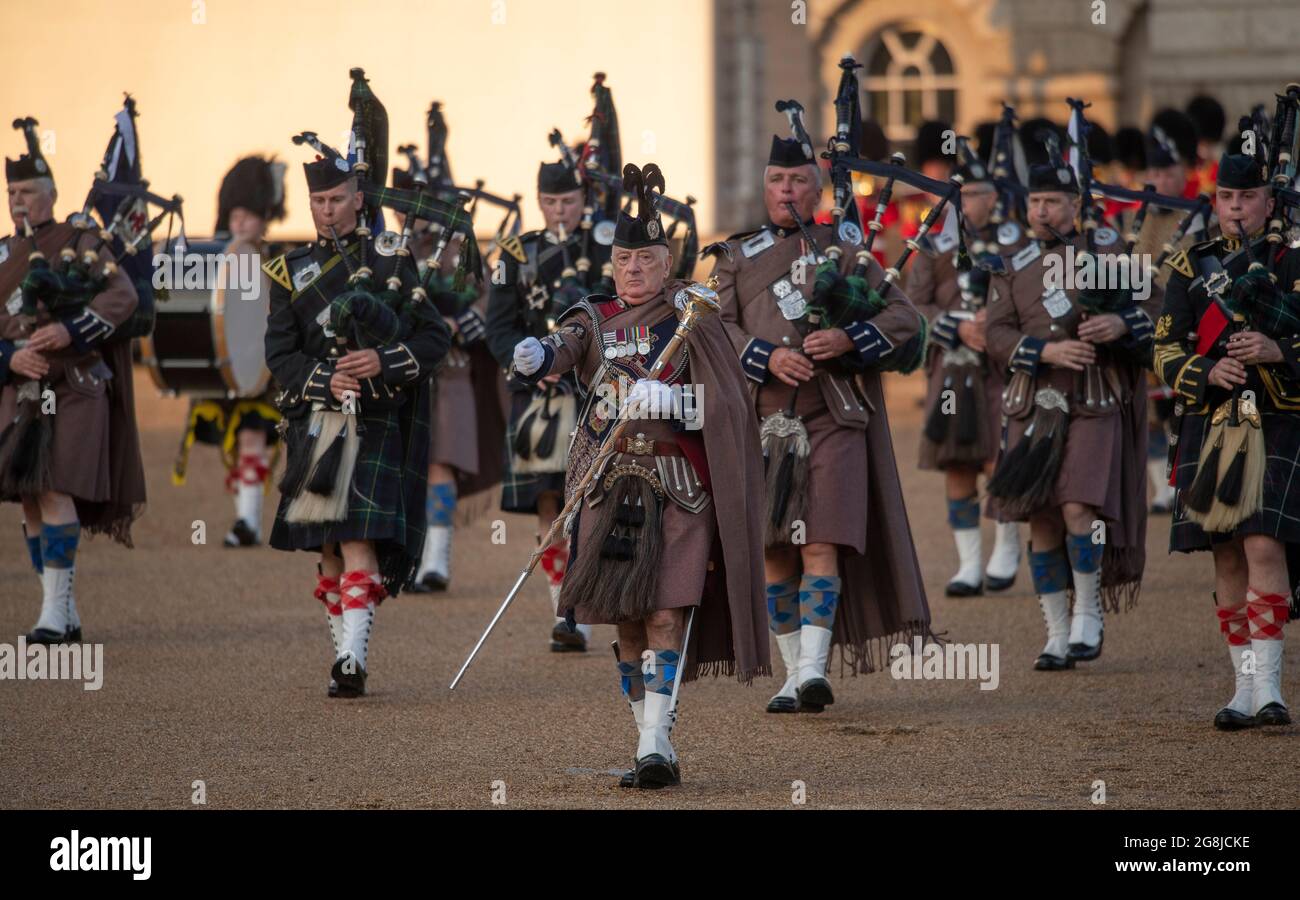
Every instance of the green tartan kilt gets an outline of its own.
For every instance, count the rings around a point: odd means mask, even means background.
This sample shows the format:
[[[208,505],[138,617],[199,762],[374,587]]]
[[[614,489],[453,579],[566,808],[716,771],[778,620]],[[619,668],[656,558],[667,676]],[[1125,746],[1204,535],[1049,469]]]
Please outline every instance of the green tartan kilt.
[[[505,466],[502,487],[501,509],[506,512],[536,514],[538,510],[538,499],[543,493],[553,492],[563,496],[566,476],[564,472],[543,474],[515,472],[513,447],[519,424],[534,394],[533,388],[515,389],[521,386],[512,382],[510,416],[507,424],[503,452],[505,456]],[[567,374],[561,382],[576,392],[576,382]]]
[[[373,541],[385,586],[393,596],[410,583],[417,567],[426,528],[425,499],[430,438],[428,384],[422,383],[399,409],[362,411],[360,418],[363,430],[345,520],[331,523],[289,523],[284,520],[291,499],[282,495],[269,541],[274,549],[319,552],[323,546],[344,541]],[[294,444],[305,431],[306,417],[290,429],[287,441],[291,453],[298,449]]]

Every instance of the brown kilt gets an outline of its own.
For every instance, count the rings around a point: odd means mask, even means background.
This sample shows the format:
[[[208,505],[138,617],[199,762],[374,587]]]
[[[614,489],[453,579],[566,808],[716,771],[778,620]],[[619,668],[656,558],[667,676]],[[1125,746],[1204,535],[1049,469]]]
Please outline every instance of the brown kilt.
[[[982,431],[980,438],[989,449],[986,464],[993,464],[997,458],[1001,426],[1001,410],[1003,381],[991,365],[985,377],[986,416],[979,424]],[[933,354],[929,366],[928,384],[923,421],[927,421],[933,410],[939,402],[943,384],[942,352]],[[936,462],[938,447],[926,437],[922,429],[918,458],[918,469],[936,472],[942,468]]]
[[[868,470],[863,430],[840,425],[835,422],[816,383],[808,382],[799,389],[795,410],[808,432],[810,447],[805,543],[829,543],[851,548],[858,554],[864,554],[867,519],[867,487],[865,474]],[[757,393],[756,409],[761,422],[762,417],[787,409],[793,389],[774,379]]]
[[[699,606],[703,595],[717,529],[715,508],[711,501],[697,513],[690,513],[666,497],[663,502],[660,532],[662,564],[657,573],[656,610],[661,610]],[[588,507],[584,502],[576,524],[578,552],[599,552],[604,535],[593,534],[596,510]],[[574,610],[576,621],[583,624],[616,624],[607,618],[594,614],[581,603]],[[618,453],[609,464],[616,465],[634,461],[650,469],[655,467],[655,457]],[[565,607],[562,587],[560,609]]]
[[[92,368],[104,369],[99,352],[68,358],[50,357],[50,371],[46,379],[55,393],[55,408],[51,454],[51,490],[83,501],[102,502],[111,500],[109,381],[91,373]],[[9,383],[0,394],[0,422],[11,422],[16,412],[17,386]]]
[[[1122,506],[1123,462],[1123,421],[1118,409],[1109,415],[1087,416],[1071,414],[1061,463],[1050,504],[1055,508],[1066,502],[1075,502],[1095,507],[1100,517],[1110,520],[1119,520]],[[1033,418],[1029,416],[1008,421],[1007,448],[1014,448],[1018,444]]]
[[[479,453],[476,405],[469,357],[462,348],[454,347],[449,351],[444,365],[435,379],[433,424],[431,443],[430,462],[446,465],[463,473],[476,474],[479,466]]]

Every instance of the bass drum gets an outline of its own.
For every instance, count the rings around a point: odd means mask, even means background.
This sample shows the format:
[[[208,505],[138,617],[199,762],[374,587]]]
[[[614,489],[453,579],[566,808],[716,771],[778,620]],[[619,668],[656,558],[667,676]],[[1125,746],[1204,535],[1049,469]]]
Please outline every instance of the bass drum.
[[[264,337],[267,324],[269,293],[266,276],[260,270],[263,257],[253,245],[207,241],[190,243],[179,266],[173,251],[165,257],[171,265],[169,297],[157,304],[153,334],[140,340],[141,362],[146,365],[158,389],[168,395],[181,394],[198,398],[247,398],[264,394],[271,378],[265,363]]]

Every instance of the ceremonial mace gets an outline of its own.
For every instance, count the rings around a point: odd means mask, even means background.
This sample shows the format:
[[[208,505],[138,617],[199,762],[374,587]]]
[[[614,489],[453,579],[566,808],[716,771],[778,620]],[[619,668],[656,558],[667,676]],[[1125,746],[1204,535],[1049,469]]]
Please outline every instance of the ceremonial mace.
[[[513,602],[543,553],[555,539],[574,509],[582,500],[587,486],[608,457],[614,454],[617,439],[631,421],[623,414],[603,440],[600,450],[541,540],[508,594],[451,683],[448,690],[454,690],[505,612]],[[716,276],[711,276],[705,284],[696,283],[686,288],[685,308],[673,336],[659,355],[646,380],[657,381],[670,360],[700,319],[721,310],[716,290],[718,284]],[[690,625],[688,620],[687,637]]]

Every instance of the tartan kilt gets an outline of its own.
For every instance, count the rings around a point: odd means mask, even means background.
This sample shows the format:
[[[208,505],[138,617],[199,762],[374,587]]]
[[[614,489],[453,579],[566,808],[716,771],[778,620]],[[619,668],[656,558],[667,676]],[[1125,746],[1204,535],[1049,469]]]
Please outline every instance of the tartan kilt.
[[[563,501],[566,473],[562,472],[541,474],[533,473],[520,473],[515,471],[513,448],[518,426],[534,394],[534,390],[512,380],[509,384],[511,405],[509,419],[505,431],[505,442],[502,451],[505,457],[501,507],[502,511],[529,514],[537,514],[539,495],[548,492],[558,493]],[[558,382],[576,393],[576,382],[571,374],[567,374]],[[567,441],[569,436],[563,435],[563,439]]]
[[[374,543],[381,576],[390,595],[395,596],[413,580],[422,549],[426,526],[425,509],[430,438],[428,381],[410,387],[406,401],[398,408],[366,411],[363,407],[360,417],[363,431],[353,476],[347,516],[342,522],[290,524],[284,520],[291,500],[282,494],[269,544],[275,549],[319,552],[324,545],[345,541],[369,541]],[[298,432],[290,430],[290,442]]]
[[[1174,424],[1179,427],[1174,482],[1178,495],[1170,536],[1170,551],[1187,552],[1210,549],[1212,543],[1220,543],[1231,538],[1254,534],[1268,535],[1286,543],[1300,543],[1300,414],[1263,411],[1262,419],[1266,458],[1262,509],[1244,521],[1231,533],[1207,533],[1197,524],[1187,519],[1183,498],[1195,479],[1201,447],[1210,423],[1210,415],[1185,415]]]

